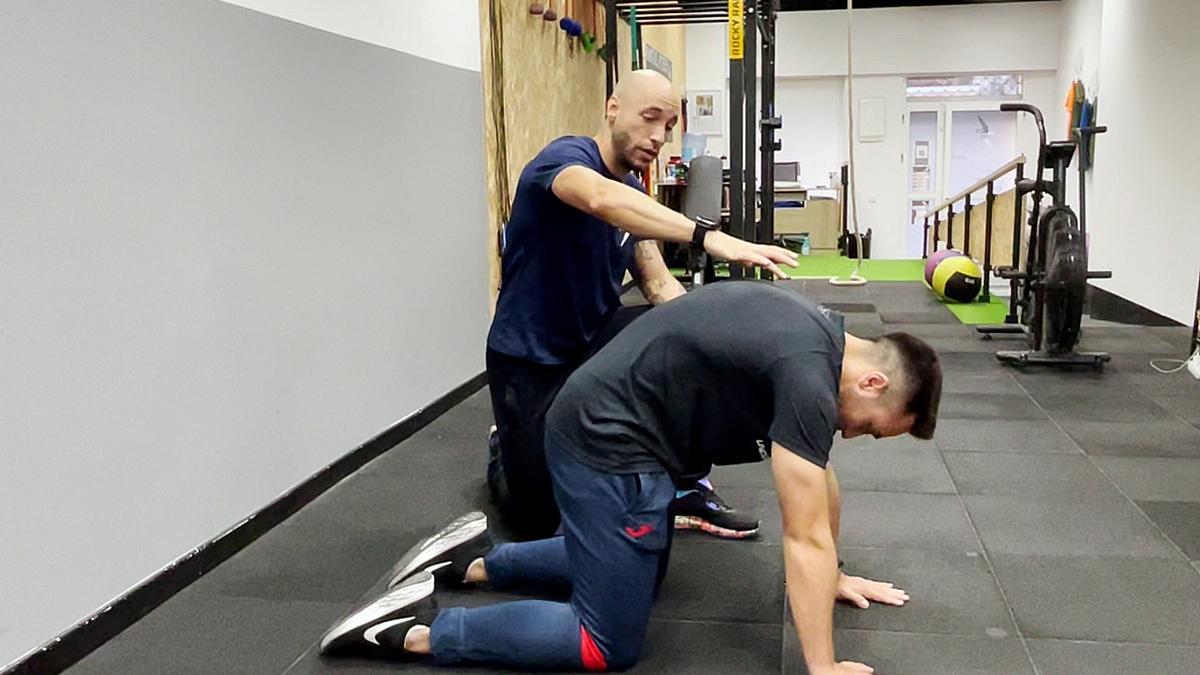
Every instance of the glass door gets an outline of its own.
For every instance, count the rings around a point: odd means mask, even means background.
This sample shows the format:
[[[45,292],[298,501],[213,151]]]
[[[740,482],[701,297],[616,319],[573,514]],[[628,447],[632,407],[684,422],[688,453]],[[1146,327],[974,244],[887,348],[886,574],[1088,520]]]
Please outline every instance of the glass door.
[[[1017,122],[1016,113],[998,111],[999,104],[995,104],[983,109],[950,109],[948,136],[948,184],[946,188],[947,196],[954,195],[991,173],[1017,156]],[[995,183],[995,193],[1003,192],[1013,187],[1014,177],[1012,172]],[[986,194],[986,189],[981,189],[978,193],[981,197]],[[981,203],[978,199],[972,199],[973,203]]]
[[[907,155],[907,183],[906,252],[909,257],[920,258],[924,247],[924,217],[928,210],[936,204],[940,196],[941,134],[941,110],[939,106],[932,108],[911,108],[908,117],[909,127]]]

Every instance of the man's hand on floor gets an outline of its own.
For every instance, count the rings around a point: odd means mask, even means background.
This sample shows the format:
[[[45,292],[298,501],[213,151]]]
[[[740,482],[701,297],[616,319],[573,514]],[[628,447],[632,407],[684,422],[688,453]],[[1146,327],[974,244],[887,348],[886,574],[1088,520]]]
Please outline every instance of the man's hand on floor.
[[[837,583],[836,599],[856,606],[865,609],[869,607],[871,601],[897,606],[903,606],[910,598],[906,591],[894,587],[892,583],[875,581],[860,577],[847,575],[842,573]]]

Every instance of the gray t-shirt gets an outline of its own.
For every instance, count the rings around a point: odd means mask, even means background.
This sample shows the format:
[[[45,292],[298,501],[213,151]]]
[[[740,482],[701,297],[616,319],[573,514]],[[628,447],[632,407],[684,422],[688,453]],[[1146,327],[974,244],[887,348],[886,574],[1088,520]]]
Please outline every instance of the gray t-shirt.
[[[547,413],[547,437],[596,470],[615,474],[665,470],[681,481],[706,476],[712,466],[760,461],[769,455],[772,440],[824,468],[838,423],[837,401],[845,338],[843,317],[792,292],[766,282],[730,281],[707,285],[644,314],[571,375]]]

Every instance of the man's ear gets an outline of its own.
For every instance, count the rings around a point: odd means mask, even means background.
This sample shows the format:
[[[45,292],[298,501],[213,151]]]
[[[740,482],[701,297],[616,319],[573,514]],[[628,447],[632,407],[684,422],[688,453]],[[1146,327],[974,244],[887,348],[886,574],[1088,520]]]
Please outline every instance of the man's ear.
[[[858,383],[859,390],[864,396],[872,398],[880,397],[886,392],[890,382],[886,374],[880,371],[869,371],[860,377]]]
[[[609,97],[606,104],[606,121],[610,124],[614,123],[619,111],[619,101],[616,95],[614,95]]]

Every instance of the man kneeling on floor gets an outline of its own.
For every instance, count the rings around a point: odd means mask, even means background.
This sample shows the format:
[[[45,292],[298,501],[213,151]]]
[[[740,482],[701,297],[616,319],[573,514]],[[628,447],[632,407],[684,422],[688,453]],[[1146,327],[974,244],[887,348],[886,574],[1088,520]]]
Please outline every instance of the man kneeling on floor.
[[[844,332],[842,317],[787,290],[763,282],[724,282],[703,287],[649,313],[626,329],[569,378],[547,414],[546,456],[562,518],[562,537],[490,547],[483,514],[468,514],[419,544],[395,566],[388,593],[349,614],[324,636],[321,650],[409,658],[430,655],[439,666],[469,663],[525,669],[622,670],[634,665],[643,647],[653,601],[666,568],[672,530],[668,511],[678,481],[705,476],[713,466],[769,460],[782,514],[786,586],[810,674],[872,672],[867,666],[834,660],[831,611],[840,586],[836,549],[836,498],[826,470],[834,434],[932,438],[942,386],[939,358],[926,343],[902,332],[867,341]],[[571,594],[568,602],[525,600],[472,609],[452,608],[437,612],[433,597],[435,578],[439,584],[488,584],[495,590],[557,589]],[[758,570],[740,569],[729,574],[756,574]],[[897,589],[897,605],[908,597]]]

